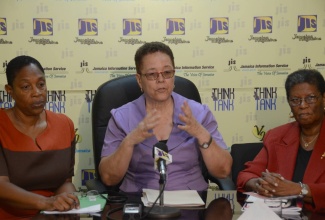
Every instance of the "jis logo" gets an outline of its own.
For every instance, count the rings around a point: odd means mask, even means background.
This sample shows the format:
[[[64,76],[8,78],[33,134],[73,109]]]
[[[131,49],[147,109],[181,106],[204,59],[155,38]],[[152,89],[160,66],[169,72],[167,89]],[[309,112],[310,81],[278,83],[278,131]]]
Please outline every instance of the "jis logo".
[[[78,19],[78,24],[79,36],[97,36],[98,34],[98,24],[97,19]]]
[[[317,30],[317,15],[301,15],[299,16],[298,17],[298,25],[297,23],[298,28],[298,32],[316,32]]]
[[[225,34],[229,34],[229,21],[228,17],[221,17],[217,18],[210,18],[210,34],[212,35]]]
[[[0,18],[0,35],[7,35],[7,27],[6,18]]]
[[[33,21],[33,30],[34,36],[52,36],[53,34],[53,20],[50,18],[34,18]]]
[[[137,36],[142,34],[142,23],[141,19],[123,19],[123,35],[126,36]]]
[[[166,23],[166,29],[167,35],[185,35],[185,18],[167,18]]]
[[[272,16],[262,16],[258,17],[254,17],[253,28],[253,33],[256,34],[261,34],[272,33]]]

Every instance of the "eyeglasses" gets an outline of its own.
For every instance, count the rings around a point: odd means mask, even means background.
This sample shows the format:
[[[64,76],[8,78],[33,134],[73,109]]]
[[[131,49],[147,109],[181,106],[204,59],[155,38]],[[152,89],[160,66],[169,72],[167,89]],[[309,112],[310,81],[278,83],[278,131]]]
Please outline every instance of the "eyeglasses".
[[[290,106],[295,107],[301,105],[303,100],[308,104],[311,104],[316,103],[319,97],[320,96],[311,95],[309,96],[308,96],[304,98],[290,98],[289,101],[288,100]]]
[[[173,77],[175,73],[175,70],[164,70],[166,71],[158,72],[152,72],[144,74],[141,75],[145,75],[145,77],[149,80],[156,80],[159,76],[160,73],[162,75],[164,79],[168,79]]]

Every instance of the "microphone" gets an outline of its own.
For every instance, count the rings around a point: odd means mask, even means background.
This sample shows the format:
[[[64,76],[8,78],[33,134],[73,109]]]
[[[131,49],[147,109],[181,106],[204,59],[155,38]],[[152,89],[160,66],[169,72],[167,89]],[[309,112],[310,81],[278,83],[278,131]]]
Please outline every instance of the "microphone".
[[[162,142],[159,142],[155,144],[153,148],[153,156],[155,160],[155,169],[159,169],[158,170],[160,174],[161,181],[166,182],[166,173],[167,171],[166,160],[169,164],[171,161],[171,155],[168,154],[168,148],[166,144]]]
[[[157,142],[153,147],[153,157],[155,160],[154,165],[156,170],[158,170],[160,174],[160,178],[159,182],[160,186],[160,193],[158,198],[161,200],[159,201],[160,205],[155,207],[155,203],[151,208],[147,207],[146,207],[144,211],[147,214],[144,216],[148,216],[151,219],[157,219],[161,218],[165,219],[168,218],[168,219],[177,217],[181,215],[181,213],[179,209],[174,207],[170,207],[164,206],[164,189],[166,181],[166,179],[167,165],[172,162],[172,155],[168,154],[168,148],[166,144],[162,142]]]

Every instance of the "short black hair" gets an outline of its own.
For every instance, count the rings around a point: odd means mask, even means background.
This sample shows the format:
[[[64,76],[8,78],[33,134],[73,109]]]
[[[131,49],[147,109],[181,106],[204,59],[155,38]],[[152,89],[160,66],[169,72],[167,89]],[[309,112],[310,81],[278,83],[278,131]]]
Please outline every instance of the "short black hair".
[[[140,70],[142,66],[142,60],[145,55],[150,54],[157,52],[161,52],[167,54],[170,58],[172,62],[173,67],[175,67],[174,58],[173,52],[172,51],[169,46],[161,42],[150,42],[144,44],[136,50],[135,57],[134,56],[136,68],[137,73],[140,73]]]
[[[39,61],[32,57],[24,55],[20,56],[18,56],[14,58],[10,61],[9,62],[6,68],[6,76],[8,84],[8,85],[13,86],[13,82],[17,74],[22,68],[31,64],[33,64],[37,66],[42,72],[45,75],[44,70],[42,66]]]
[[[312,69],[301,69],[289,74],[285,82],[285,86],[287,99],[289,99],[290,91],[295,85],[303,83],[307,83],[316,86],[316,87],[321,94],[323,97],[323,95],[325,91],[325,83],[324,78],[320,72],[316,70]]]

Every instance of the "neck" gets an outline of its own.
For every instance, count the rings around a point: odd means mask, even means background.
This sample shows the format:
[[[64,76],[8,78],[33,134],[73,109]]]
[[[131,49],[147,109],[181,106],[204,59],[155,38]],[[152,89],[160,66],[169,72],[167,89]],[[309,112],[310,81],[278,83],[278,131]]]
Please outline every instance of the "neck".
[[[173,107],[173,100],[174,99],[170,98],[167,100],[162,102],[152,101],[147,101],[146,99],[146,110],[149,111],[154,109],[159,110],[164,110],[170,107]]]
[[[14,107],[12,109],[12,114],[15,121],[19,124],[23,125],[27,127],[28,126],[35,126],[41,119],[41,115],[35,115],[37,116],[31,115],[33,116],[26,115]]]

